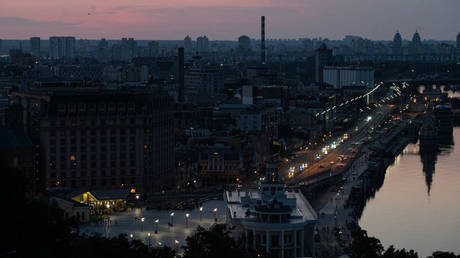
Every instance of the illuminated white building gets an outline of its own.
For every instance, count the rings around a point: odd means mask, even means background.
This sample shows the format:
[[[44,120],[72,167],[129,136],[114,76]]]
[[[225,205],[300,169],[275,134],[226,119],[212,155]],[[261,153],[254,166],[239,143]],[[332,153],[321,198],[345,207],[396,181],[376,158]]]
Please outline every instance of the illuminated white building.
[[[267,164],[265,179],[258,190],[234,191],[228,191],[223,194],[228,206],[227,222],[232,227],[236,227],[234,232],[244,238],[246,248],[255,250],[261,253],[265,253],[272,257],[279,257],[283,258],[294,257],[306,257],[315,255],[314,238],[314,227],[317,220],[317,214],[300,191],[287,190],[279,177],[277,163]]]

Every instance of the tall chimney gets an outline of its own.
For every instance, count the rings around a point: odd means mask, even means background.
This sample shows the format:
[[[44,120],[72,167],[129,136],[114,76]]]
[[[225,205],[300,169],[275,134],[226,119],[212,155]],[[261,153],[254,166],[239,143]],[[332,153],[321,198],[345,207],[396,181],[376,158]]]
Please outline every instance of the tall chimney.
[[[178,48],[178,72],[179,80],[178,97],[178,101],[179,103],[183,103],[184,101],[184,90],[185,86],[184,75],[184,49],[185,48],[182,47]]]
[[[261,16],[261,63],[264,64],[265,64],[265,16]]]

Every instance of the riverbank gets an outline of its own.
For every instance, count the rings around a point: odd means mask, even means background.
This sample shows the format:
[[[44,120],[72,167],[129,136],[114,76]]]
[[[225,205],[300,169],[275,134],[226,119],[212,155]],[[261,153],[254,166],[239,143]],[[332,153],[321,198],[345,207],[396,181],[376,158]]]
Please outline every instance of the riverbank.
[[[393,163],[396,156],[414,139],[413,135],[407,133],[409,128],[409,123],[401,123],[391,129],[383,134],[376,136],[374,140],[363,146],[360,157],[354,160],[348,170],[343,173],[344,180],[327,188],[312,201],[312,205],[318,212],[319,219],[317,226],[317,257],[337,257],[347,254],[346,249],[352,241],[351,232],[359,228],[359,219],[365,205],[368,196],[375,194],[375,182],[383,181],[386,168]]]

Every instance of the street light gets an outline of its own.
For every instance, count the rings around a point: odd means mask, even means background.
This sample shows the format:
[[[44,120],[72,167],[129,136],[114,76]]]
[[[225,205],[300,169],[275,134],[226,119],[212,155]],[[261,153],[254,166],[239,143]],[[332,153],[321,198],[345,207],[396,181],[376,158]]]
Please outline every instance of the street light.
[[[186,222],[186,227],[188,227],[188,220],[190,216],[189,212],[188,214],[187,212],[185,216],[186,217],[185,224]]]
[[[151,233],[146,234],[148,235],[148,246],[150,249],[151,243]]]
[[[158,233],[158,229],[159,219],[157,219],[155,220],[155,224],[156,228],[155,226],[155,232],[153,233],[157,234]]]
[[[143,231],[143,224],[145,220],[145,219],[143,216],[141,219],[141,231]]]
[[[200,222],[202,219],[202,215],[203,207],[201,207],[199,208],[200,214]]]
[[[217,214],[218,208],[214,208],[213,210],[214,214],[214,219],[216,223],[217,221]]]
[[[179,241],[178,240],[174,240],[176,252],[178,249]]]
[[[171,228],[173,226],[173,222],[174,212],[171,212],[170,216],[171,220],[170,224]]]

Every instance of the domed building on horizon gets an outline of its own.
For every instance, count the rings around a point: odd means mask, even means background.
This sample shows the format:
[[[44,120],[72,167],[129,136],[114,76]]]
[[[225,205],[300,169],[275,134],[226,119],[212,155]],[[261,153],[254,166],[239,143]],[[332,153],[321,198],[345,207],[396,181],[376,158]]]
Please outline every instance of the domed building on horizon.
[[[398,30],[393,38],[392,49],[392,54],[395,55],[402,55],[403,53],[402,43],[402,39],[401,35]]]

